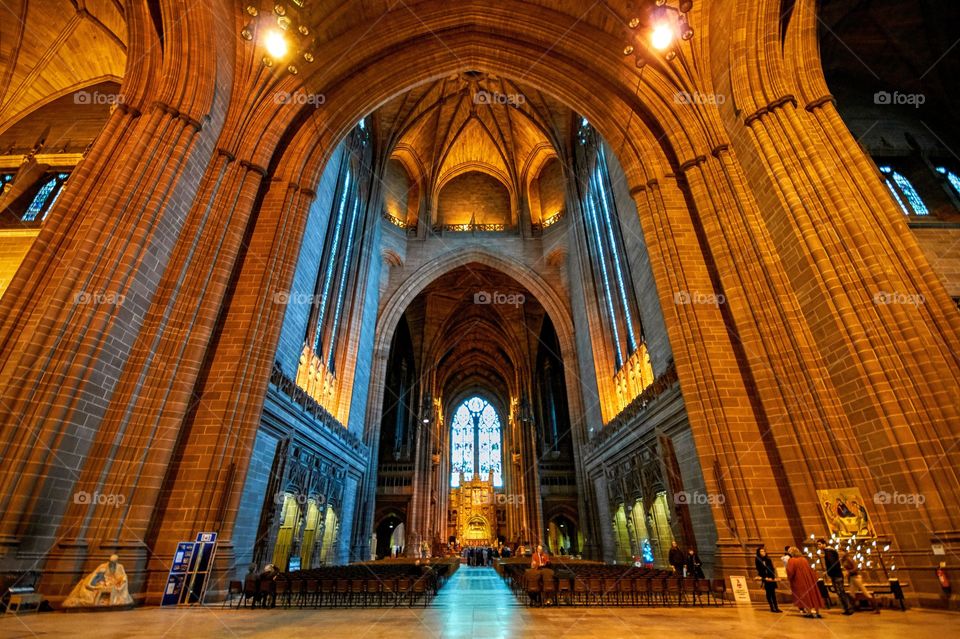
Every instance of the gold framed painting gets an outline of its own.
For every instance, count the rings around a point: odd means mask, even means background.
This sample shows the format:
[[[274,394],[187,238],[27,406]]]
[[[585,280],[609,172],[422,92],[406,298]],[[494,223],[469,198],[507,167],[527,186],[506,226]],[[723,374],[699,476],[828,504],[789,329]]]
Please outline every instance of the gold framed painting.
[[[819,507],[826,520],[830,533],[842,538],[848,538],[854,536],[868,538],[875,538],[876,534],[868,507],[868,503],[864,500],[858,488],[849,487],[831,489],[817,490]]]

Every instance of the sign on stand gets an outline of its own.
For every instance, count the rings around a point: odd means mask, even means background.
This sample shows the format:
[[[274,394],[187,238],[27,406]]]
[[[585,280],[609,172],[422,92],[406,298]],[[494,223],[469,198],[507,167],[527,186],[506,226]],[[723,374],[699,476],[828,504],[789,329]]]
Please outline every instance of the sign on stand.
[[[747,578],[743,576],[731,576],[730,579],[731,585],[731,589],[734,595],[735,604],[751,604],[751,599],[748,587]]]
[[[160,606],[202,604],[213,566],[217,541],[217,532],[198,533],[195,541],[179,542],[173,559]]]

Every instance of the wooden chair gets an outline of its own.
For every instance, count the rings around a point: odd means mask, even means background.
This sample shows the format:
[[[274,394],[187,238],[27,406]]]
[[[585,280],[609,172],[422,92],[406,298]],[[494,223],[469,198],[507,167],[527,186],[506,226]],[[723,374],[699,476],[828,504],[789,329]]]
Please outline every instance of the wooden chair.
[[[652,593],[651,578],[644,576],[633,578],[634,586],[634,596],[637,601],[644,601],[648,605],[652,605]]]
[[[555,577],[548,577],[541,580],[541,596],[543,604],[545,604],[551,601],[556,602],[557,588]]]
[[[669,578],[658,578],[660,577],[651,579],[651,589],[653,598],[663,605],[670,605],[667,590],[667,582]]]
[[[351,592],[350,580],[346,578],[337,578],[335,584],[335,605],[347,606],[350,600]]]
[[[417,579],[413,582],[412,593],[410,603],[411,607],[415,601],[421,598],[423,599],[423,606],[426,607],[428,602],[428,589],[427,578],[424,576]]]
[[[258,581],[258,585],[254,600],[254,606],[259,602],[262,607],[275,607],[276,601],[276,581],[270,577],[261,577]]]
[[[349,605],[351,606],[355,605],[359,602],[365,600],[365,586],[364,579],[360,578],[352,578],[348,580],[349,582]]]
[[[336,583],[337,585],[336,579],[328,578],[320,579],[320,591],[317,600],[319,606],[327,605],[328,606],[336,606]]]
[[[397,606],[397,589],[398,579],[394,578],[386,578],[382,580],[381,587],[381,594],[380,605],[384,606],[384,600],[388,600],[391,606]]]
[[[589,589],[587,580],[577,575],[573,580],[573,594],[575,599],[579,602],[589,606]]]
[[[237,580],[229,580],[227,595],[221,607],[233,607],[232,602],[235,596],[239,597],[241,603],[243,599],[244,586],[242,582]]]
[[[397,586],[397,601],[398,605],[405,601],[409,601],[412,594],[411,591],[412,586],[410,577],[402,577],[398,579]]]
[[[603,602],[608,605],[619,605],[619,593],[618,580],[616,577],[611,576],[602,578],[603,586]]]
[[[704,597],[709,602],[711,591],[710,581],[706,579],[696,579],[693,584],[692,596],[694,604],[704,605]]]
[[[290,579],[285,575],[279,575],[274,582],[274,589],[273,598],[275,603],[279,599],[284,608],[289,608],[291,604],[292,593],[293,589]]]
[[[557,600],[558,606],[562,599],[566,599],[568,605],[572,605],[572,600],[571,581],[568,577],[557,578]]]
[[[370,578],[366,580],[366,585],[364,589],[363,606],[365,607],[369,604],[371,600],[376,600],[378,605],[382,605],[381,583],[379,579],[375,578]]]
[[[602,605],[603,601],[603,580],[599,577],[588,577],[587,581],[588,583],[588,595],[591,601]]]
[[[252,606],[256,600],[258,581],[256,575],[249,575],[244,579],[241,597],[238,603],[238,608],[247,603]]]
[[[714,579],[710,581],[711,589],[715,603],[719,599],[721,606],[725,605],[726,600],[725,596],[726,592],[726,581],[723,579]]]
[[[634,587],[634,580],[630,577],[625,575],[618,580],[618,597],[620,605],[624,605],[627,601],[632,605],[637,605],[636,594]]]
[[[315,578],[308,578],[300,580],[300,590],[298,594],[298,604],[301,609],[306,605],[317,606],[320,593],[319,580]]]

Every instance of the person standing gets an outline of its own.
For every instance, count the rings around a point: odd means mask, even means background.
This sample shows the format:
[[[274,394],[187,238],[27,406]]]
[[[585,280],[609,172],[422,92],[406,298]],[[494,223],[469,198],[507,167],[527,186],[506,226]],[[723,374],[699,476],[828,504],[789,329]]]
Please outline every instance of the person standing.
[[[825,539],[821,538],[817,540],[817,546],[822,554],[824,563],[824,568],[827,576],[832,583],[837,594],[844,611],[843,615],[849,615],[853,614],[851,603],[844,587],[844,570],[841,564],[841,559],[837,550],[827,544]]]
[[[673,568],[676,576],[683,576],[683,568],[685,563],[685,559],[682,551],[679,547],[676,541],[672,541],[668,556],[668,562]]]
[[[785,570],[791,557],[790,554],[790,546],[784,546],[784,553],[781,557],[783,564]]]
[[[690,548],[687,555],[685,564],[687,577],[698,579],[704,579],[705,577],[702,567],[702,563],[698,555],[694,549]]]
[[[798,548],[790,546],[789,551],[790,558],[786,567],[788,580],[790,585],[795,605],[800,609],[804,617],[813,618],[811,617],[822,618],[818,610],[824,605],[818,589],[816,574]]]
[[[767,554],[765,547],[761,545],[757,548],[755,562],[757,572],[765,590],[766,598],[771,612],[778,613],[783,612],[779,609],[776,594],[778,577],[773,562]]]
[[[850,592],[850,596],[855,598],[858,593],[862,593],[869,603],[872,610],[876,613],[880,612],[879,607],[871,592],[865,586],[858,564],[848,552],[844,551],[841,561],[842,570],[846,573],[849,579]]]

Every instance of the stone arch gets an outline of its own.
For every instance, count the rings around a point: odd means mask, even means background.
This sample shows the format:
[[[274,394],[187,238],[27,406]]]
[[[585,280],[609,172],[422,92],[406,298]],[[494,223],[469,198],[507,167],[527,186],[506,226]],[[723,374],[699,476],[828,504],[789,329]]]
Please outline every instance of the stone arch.
[[[459,249],[449,251],[439,258],[423,266],[410,276],[401,288],[397,290],[383,306],[378,319],[374,349],[375,356],[387,357],[391,341],[400,318],[407,307],[432,281],[456,268],[473,263],[479,263],[499,270],[527,288],[542,304],[553,322],[562,345],[569,344],[572,349],[573,327],[572,318],[566,308],[566,303],[536,272],[519,262],[480,248],[474,248],[464,251]]]

